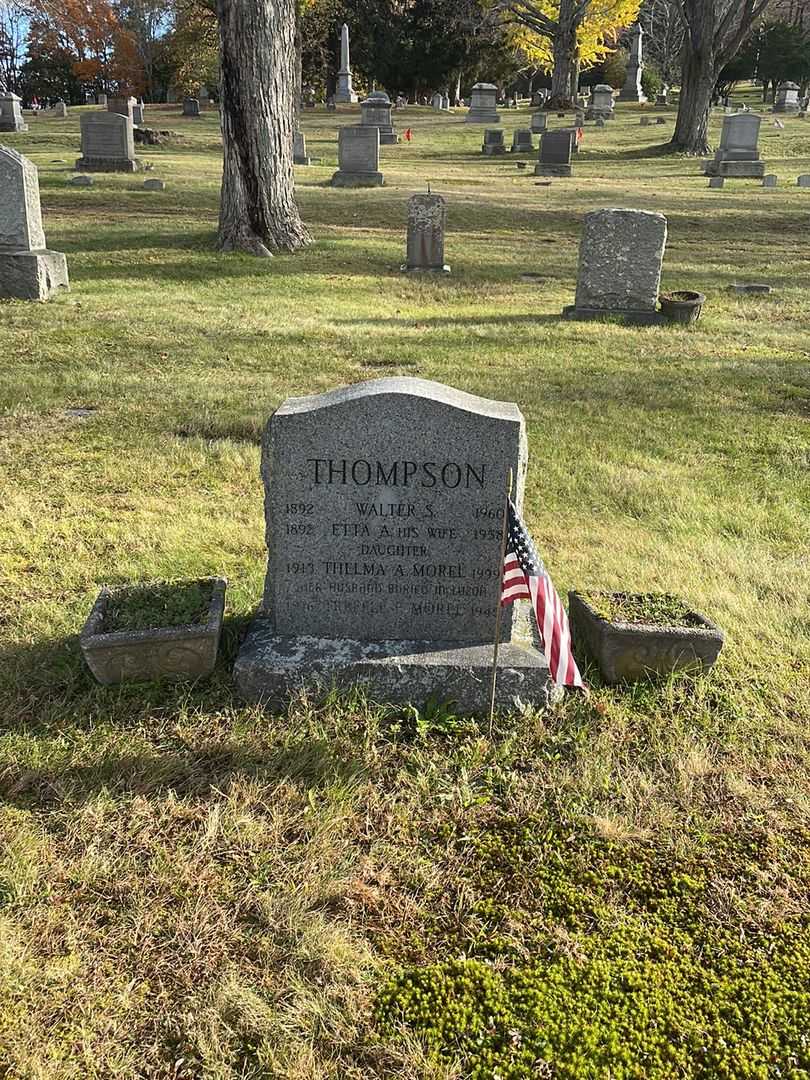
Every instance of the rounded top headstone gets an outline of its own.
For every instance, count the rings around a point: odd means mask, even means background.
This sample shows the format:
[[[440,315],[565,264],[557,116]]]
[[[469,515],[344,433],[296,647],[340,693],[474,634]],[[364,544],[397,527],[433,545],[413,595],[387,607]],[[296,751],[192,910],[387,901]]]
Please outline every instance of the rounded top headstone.
[[[390,99],[386,92],[382,90],[376,90],[369,93],[366,100],[369,101],[380,102],[385,104],[390,103]]]
[[[473,86],[472,90],[493,90],[497,91],[497,87],[496,85],[483,82],[478,82]]]

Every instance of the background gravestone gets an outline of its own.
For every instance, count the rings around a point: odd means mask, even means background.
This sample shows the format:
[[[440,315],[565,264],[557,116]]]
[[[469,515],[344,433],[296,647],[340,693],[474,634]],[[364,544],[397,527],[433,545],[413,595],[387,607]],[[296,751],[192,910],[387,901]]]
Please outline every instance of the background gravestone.
[[[571,157],[573,146],[572,129],[559,129],[554,131],[547,131],[541,136],[539,158],[534,170],[535,175],[542,176],[550,176],[567,177],[571,176]]]
[[[547,114],[544,112],[537,112],[532,114],[530,128],[531,132],[537,134],[541,134],[546,131],[547,125]]]
[[[116,113],[128,117],[134,124],[134,110],[138,100],[131,96],[115,96],[108,99],[107,110],[112,113]]]
[[[384,182],[383,174],[379,170],[379,130],[375,127],[358,125],[341,128],[339,134],[339,169],[332,176],[331,185],[335,187],[363,187],[382,186]]]
[[[633,30],[630,55],[628,61],[625,81],[618,100],[640,103],[644,103],[647,99],[642,90],[642,74],[644,66],[642,52],[643,30],[640,24],[636,24]]]
[[[34,164],[14,150],[0,146],[0,281],[0,298],[48,300],[58,288],[68,288],[68,272],[65,254],[47,250],[42,223],[37,169]]]
[[[12,93],[0,94],[0,131],[9,132],[18,132],[23,133],[28,131],[28,126],[23,117],[21,107],[21,98]]]
[[[715,153],[714,159],[706,163],[704,175],[711,176],[753,178],[760,178],[764,175],[765,163],[761,161],[758,148],[758,140],[762,117],[754,113],[739,113],[723,117],[720,146]]]
[[[340,57],[341,61],[337,79],[337,86],[334,98],[335,102],[349,104],[356,103],[358,99],[352,84],[352,74],[350,66],[350,43],[348,26],[345,22],[341,28]]]
[[[513,138],[511,148],[511,152],[516,154],[525,153],[533,153],[534,149],[531,130],[526,129],[516,129],[513,134]]]
[[[780,85],[776,92],[774,107],[774,113],[797,113],[800,107],[798,94],[799,96],[800,86],[793,82],[785,82]]]
[[[504,143],[504,132],[500,129],[484,130],[484,139],[481,150],[482,154],[489,156],[497,156],[505,154],[506,150]]]
[[[361,112],[361,124],[365,126],[375,126],[379,131],[381,145],[390,145],[397,144],[399,140],[395,132],[392,121],[392,104],[387,94],[383,91],[374,91],[360,104]]]
[[[593,89],[585,115],[586,120],[602,119],[606,120],[614,117],[614,105],[613,88],[606,84],[598,84]]]
[[[199,99],[188,97],[184,98],[182,115],[186,117],[200,117],[200,106]]]
[[[262,608],[237,659],[233,677],[248,699],[278,702],[300,688],[328,690],[331,685],[364,684],[374,700],[423,703],[432,696],[454,702],[461,712],[482,712],[488,709],[494,618],[499,593],[501,522],[508,472],[513,469],[518,508],[522,500],[526,460],[525,424],[516,405],[474,397],[440,384],[406,378],[378,379],[321,395],[287,400],[270,419],[263,439],[262,474],[264,480],[268,571]],[[498,704],[514,707],[516,699],[546,702],[549,682],[546,660],[525,635],[525,611],[505,611]]]
[[[497,89],[495,85],[481,82],[475,84],[472,89],[471,105],[465,119],[466,123],[491,124],[501,123],[501,119],[496,109]]]
[[[661,214],[630,209],[603,209],[586,214],[580,248],[575,305],[564,309],[564,317],[585,319],[616,315],[637,323],[656,323],[662,321],[657,309],[662,264],[667,234],[666,218]]]
[[[446,222],[446,202],[439,194],[414,194],[408,202],[408,216],[406,262],[401,269],[411,272],[450,272],[450,268],[444,261],[444,237]]]
[[[130,118],[115,112],[84,113],[80,118],[82,156],[76,161],[75,169],[87,171],[134,172],[138,171],[140,164],[134,155],[134,138],[133,125]]]
[[[293,160],[294,164],[303,165],[307,166],[311,164],[311,160],[307,153],[305,137],[302,131],[294,131],[293,156]]]
[[[132,118],[135,125],[143,126],[144,122],[144,105],[143,101],[133,103],[132,112]]]

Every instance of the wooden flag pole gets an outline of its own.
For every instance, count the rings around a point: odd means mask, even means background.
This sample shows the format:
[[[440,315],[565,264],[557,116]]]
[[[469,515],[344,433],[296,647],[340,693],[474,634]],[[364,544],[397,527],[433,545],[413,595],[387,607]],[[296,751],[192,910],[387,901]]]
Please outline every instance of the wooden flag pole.
[[[509,468],[507,491],[504,501],[504,507],[500,553],[497,599],[494,642],[489,725],[489,735],[492,736],[495,707],[497,676],[497,668],[499,652],[502,611],[501,599],[504,568],[508,531],[508,504],[511,497],[513,482],[513,470]]]

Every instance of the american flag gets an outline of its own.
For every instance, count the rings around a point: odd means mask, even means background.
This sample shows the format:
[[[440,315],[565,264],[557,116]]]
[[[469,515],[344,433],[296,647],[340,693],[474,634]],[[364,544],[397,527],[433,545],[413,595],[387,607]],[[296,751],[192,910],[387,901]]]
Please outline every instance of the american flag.
[[[505,606],[517,600],[530,600],[552,677],[558,685],[584,688],[584,684],[573,656],[567,615],[560,599],[525,526],[521,520],[511,499],[508,499],[507,539],[502,581],[501,604]]]

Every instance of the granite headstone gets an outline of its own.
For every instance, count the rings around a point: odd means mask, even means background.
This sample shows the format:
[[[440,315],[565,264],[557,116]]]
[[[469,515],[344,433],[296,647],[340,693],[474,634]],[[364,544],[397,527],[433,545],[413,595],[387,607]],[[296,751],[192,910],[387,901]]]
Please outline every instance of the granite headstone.
[[[564,317],[583,319],[619,315],[628,321],[644,324],[661,322],[661,318],[657,311],[661,272],[667,234],[667,219],[659,213],[629,209],[602,209],[586,214],[580,248],[575,305],[564,309]]]
[[[527,454],[524,418],[515,404],[478,398],[435,382],[389,377],[311,397],[289,399],[273,414],[266,428],[262,450],[268,567],[263,604],[233,669],[236,683],[244,697],[279,705],[299,690],[321,695],[334,687],[362,685],[373,700],[422,704],[431,699],[450,702],[463,714],[487,712],[489,701],[494,616],[500,589],[500,544],[507,475],[513,471],[517,507],[522,503]],[[550,683],[546,660],[532,641],[524,611],[504,609],[497,703],[501,708],[548,701]]]
[[[471,105],[465,119],[466,123],[487,124],[496,124],[502,122],[496,107],[498,91],[496,85],[480,82],[474,85],[472,89]]]
[[[571,129],[560,129],[551,131],[547,131],[541,136],[539,157],[533,173],[538,176],[546,176],[569,177],[572,173],[571,165],[572,145]]]
[[[355,125],[341,128],[339,134],[339,169],[332,176],[331,185],[335,187],[367,187],[382,186],[384,182],[383,174],[379,170],[379,129],[372,126]]]
[[[401,269],[410,272],[436,272],[450,273],[450,268],[444,261],[444,237],[446,222],[446,202],[439,194],[414,194],[409,200],[408,207],[407,242],[406,260]]]
[[[67,262],[64,254],[47,249],[42,223],[37,169],[33,163],[11,148],[0,146],[0,282],[0,297],[20,299],[47,300],[60,288],[68,288]]]
[[[137,172],[141,165],[134,155],[134,141],[133,124],[130,118],[115,112],[95,112],[82,114],[80,121],[82,155],[75,163],[76,170],[92,171]]]

